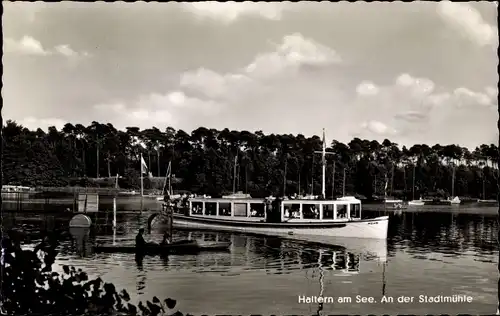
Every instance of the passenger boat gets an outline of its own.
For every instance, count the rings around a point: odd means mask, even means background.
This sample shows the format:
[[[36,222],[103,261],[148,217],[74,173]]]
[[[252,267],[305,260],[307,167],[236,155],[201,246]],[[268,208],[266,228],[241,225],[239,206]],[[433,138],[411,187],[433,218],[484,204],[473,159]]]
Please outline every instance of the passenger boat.
[[[164,245],[156,244],[148,244],[143,252],[146,254],[153,255],[171,253],[190,253],[204,251],[227,251],[232,243],[228,242],[199,243],[195,240],[183,240],[169,244]],[[94,252],[99,253],[137,253],[137,248],[133,245],[124,245],[120,246],[116,245],[103,245],[94,247]]]
[[[389,217],[385,216],[363,219],[361,215],[361,200],[348,196],[337,199],[322,199],[310,200],[302,199],[286,200],[279,198],[256,199],[248,198],[192,198],[188,200],[188,206],[184,213],[173,214],[173,224],[174,228],[202,229],[251,233],[259,233],[278,236],[301,235],[332,237],[387,239]],[[323,164],[322,197],[325,196],[326,143],[323,130]]]

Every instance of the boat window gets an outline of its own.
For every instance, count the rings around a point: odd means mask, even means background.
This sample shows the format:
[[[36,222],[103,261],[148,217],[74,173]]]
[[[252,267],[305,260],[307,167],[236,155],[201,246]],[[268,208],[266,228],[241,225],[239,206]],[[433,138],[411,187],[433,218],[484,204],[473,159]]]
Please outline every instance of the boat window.
[[[334,205],[332,204],[323,204],[323,219],[330,219],[330,220],[334,219]]]
[[[232,211],[231,207],[231,203],[219,203],[219,216],[231,216],[231,211]]]
[[[295,219],[300,219],[300,204],[285,204],[284,207],[284,218],[288,219],[297,218]]]
[[[304,204],[303,207],[303,218],[306,219],[319,219],[319,211],[320,209],[318,204]]]
[[[261,203],[251,203],[250,206],[250,216],[253,217],[259,217],[264,218],[265,216],[265,204]]]
[[[213,216],[217,215],[216,206],[217,208],[217,203],[215,202],[205,202],[205,215],[209,215]]]
[[[350,217],[353,218],[360,218],[361,212],[361,205],[359,204],[351,204],[350,207]]]
[[[336,255],[335,262],[335,268],[341,270],[345,269],[347,266],[346,258],[346,254],[342,252],[338,252]]]
[[[234,203],[234,216],[245,217],[247,217],[248,210],[247,209],[247,203]]]
[[[347,205],[345,204],[337,204],[337,218],[347,218]]]
[[[356,272],[360,270],[360,256],[353,253],[348,253],[348,256],[349,260],[347,265],[348,271],[354,272],[355,270]]]
[[[203,213],[203,203],[201,202],[192,202],[192,214],[197,215],[202,215]]]

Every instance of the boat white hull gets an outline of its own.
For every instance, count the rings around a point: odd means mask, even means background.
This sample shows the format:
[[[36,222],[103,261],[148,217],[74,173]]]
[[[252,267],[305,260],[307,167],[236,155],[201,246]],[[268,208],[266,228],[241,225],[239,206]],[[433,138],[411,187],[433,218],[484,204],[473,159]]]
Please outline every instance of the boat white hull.
[[[395,199],[388,199],[384,200],[384,203],[387,204],[396,204],[403,203],[403,200]]]
[[[387,239],[388,225],[388,216],[384,216],[371,219],[325,223],[319,227],[311,223],[290,224],[286,223],[263,223],[257,222],[243,225],[233,224],[229,221],[205,220],[201,218],[179,215],[174,215],[174,219],[173,224],[174,228],[185,228],[201,230],[231,231],[234,232],[263,234],[273,236],[311,236],[334,237],[362,238],[379,239]],[[333,227],[327,227],[329,223]]]
[[[415,201],[409,201],[408,204],[410,206],[423,206],[426,204],[424,203],[426,202],[417,200]]]
[[[494,204],[499,203],[495,200],[478,200],[477,203],[484,204]]]

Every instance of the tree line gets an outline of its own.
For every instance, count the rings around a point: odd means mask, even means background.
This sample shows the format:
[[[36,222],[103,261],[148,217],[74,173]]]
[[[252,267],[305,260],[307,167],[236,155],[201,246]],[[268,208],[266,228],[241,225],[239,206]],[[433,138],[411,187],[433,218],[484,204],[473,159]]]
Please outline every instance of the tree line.
[[[161,188],[170,162],[173,175],[173,189],[217,196],[235,191],[243,191],[255,196],[302,194],[321,194],[322,158],[317,152],[322,150],[322,139],[317,136],[265,134],[261,131],[253,132],[209,129],[201,126],[190,133],[169,127],[163,131],[155,127],[142,130],[137,127],[127,127],[125,131],[119,130],[109,123],[92,122],[89,126],[67,123],[60,131],[55,127],[49,127],[47,132],[41,129],[31,130],[9,119],[2,128],[3,142],[3,184],[34,186],[63,186],[72,185],[95,186],[113,186],[115,174],[120,174],[119,185],[123,188],[138,188],[140,184],[140,156],[142,155],[153,178],[145,176],[145,188]],[[472,151],[458,145],[435,145],[417,144],[407,148],[385,139],[382,143],[355,138],[346,144],[333,140],[326,150],[332,153],[326,156],[326,196],[359,195],[369,198],[386,195],[409,199],[421,196],[435,196],[446,197],[452,195],[496,200],[499,156],[498,147],[494,144],[478,146]]]

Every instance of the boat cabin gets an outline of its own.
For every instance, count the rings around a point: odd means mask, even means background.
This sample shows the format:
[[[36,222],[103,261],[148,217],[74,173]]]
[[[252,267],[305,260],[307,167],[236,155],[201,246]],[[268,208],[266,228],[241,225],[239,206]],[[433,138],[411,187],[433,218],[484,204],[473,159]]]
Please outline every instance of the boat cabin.
[[[224,219],[229,219],[247,221],[261,221],[266,219],[266,201],[263,199],[256,199],[252,198],[246,199],[242,199],[234,198],[230,199],[226,198],[193,198],[189,200],[189,215],[192,216],[206,217]]]
[[[361,201],[353,197],[344,197],[336,200],[282,200],[280,206],[281,222],[298,222],[333,221],[346,221],[356,219],[361,219]],[[193,198],[189,200],[189,216],[244,221],[267,221],[268,208],[272,203],[268,202],[264,199],[252,199],[200,198]]]
[[[361,201],[353,197],[345,197],[335,200],[286,200],[281,203],[281,220],[288,222],[292,220],[296,222],[327,221],[346,221],[354,219],[361,219]]]

